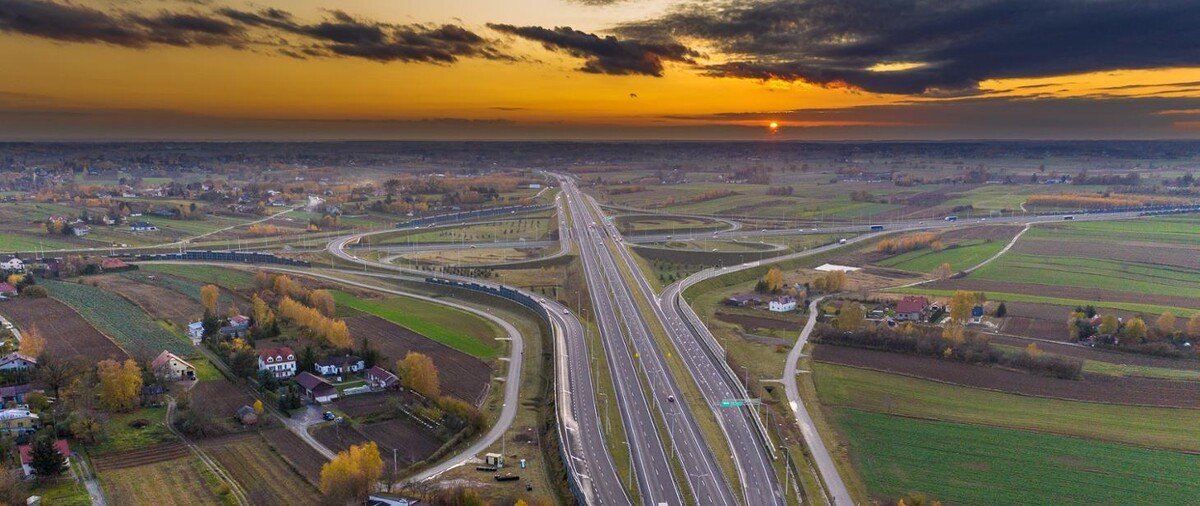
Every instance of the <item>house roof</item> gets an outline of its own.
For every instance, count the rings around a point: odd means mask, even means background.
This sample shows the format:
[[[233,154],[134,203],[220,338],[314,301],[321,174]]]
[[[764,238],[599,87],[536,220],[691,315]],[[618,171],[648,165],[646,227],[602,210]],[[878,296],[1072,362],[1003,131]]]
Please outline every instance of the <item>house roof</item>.
[[[360,357],[353,355],[340,355],[338,356],[334,356],[326,357],[316,361],[316,365],[321,366],[345,366],[354,364],[363,361]]]
[[[290,347],[284,346],[277,347],[258,350],[259,357],[265,362],[269,361],[269,359],[274,358],[274,362],[295,361],[295,353]]]
[[[32,462],[31,449],[32,451],[31,445],[21,445],[19,449],[21,464],[26,465],[30,464]],[[68,441],[63,439],[57,439],[54,443],[55,448],[65,457],[70,455],[70,449]]]
[[[24,408],[12,408],[8,409],[0,410],[0,421],[24,418],[37,418],[39,416]]]
[[[168,363],[172,358],[189,367],[195,368],[191,364],[174,354],[166,350],[165,350],[152,361],[151,366],[152,369],[157,369]]]
[[[107,269],[124,268],[129,266],[128,264],[120,259],[114,258],[106,258],[101,260],[101,268]]]
[[[307,391],[316,391],[326,389],[333,389],[333,386],[322,378],[306,371],[304,371],[294,377],[294,381]]]
[[[31,392],[34,389],[30,383],[0,387],[0,397],[10,397]]]
[[[203,327],[203,322],[201,321],[196,321],[198,322],[193,322],[188,325],[189,330],[190,329],[202,329]]]
[[[782,304],[794,303],[795,299],[790,296],[785,295],[776,298],[771,301]]]
[[[250,320],[248,317],[239,314],[234,316],[229,319],[230,324],[236,326],[248,324]]]
[[[365,371],[366,375],[388,384],[398,381],[398,377],[394,374],[378,366],[373,366]]]
[[[905,296],[896,304],[896,311],[899,313],[913,313],[923,311],[929,304],[928,298],[921,296]]]
[[[739,302],[744,302],[755,301],[760,300],[760,295],[752,293],[745,293],[731,296],[727,300]]]
[[[36,365],[38,360],[36,358],[24,355],[18,352],[12,352],[0,359],[0,365],[3,365],[20,360]]]
[[[6,282],[0,282],[0,293],[17,293],[17,289],[11,284]]]

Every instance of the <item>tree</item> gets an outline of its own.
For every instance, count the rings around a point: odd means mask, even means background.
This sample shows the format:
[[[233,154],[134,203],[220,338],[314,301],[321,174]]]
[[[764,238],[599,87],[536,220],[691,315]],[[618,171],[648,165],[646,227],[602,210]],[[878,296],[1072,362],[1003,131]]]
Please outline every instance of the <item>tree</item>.
[[[949,263],[944,262],[940,265],[933,271],[932,276],[937,279],[942,279],[950,277],[952,274],[952,269]]]
[[[1187,326],[1187,332],[1189,336],[1196,337],[1200,337],[1200,314],[1196,314],[1189,319]]]
[[[55,438],[49,434],[42,434],[33,440],[30,450],[30,466],[36,476],[40,479],[57,477],[65,471],[64,461],[66,457],[55,447]]]
[[[201,302],[206,316],[215,316],[218,314],[217,307],[219,295],[219,289],[216,285],[208,284],[201,288]]]
[[[348,450],[341,452],[323,466],[320,475],[320,488],[322,492],[331,503],[342,504],[353,502],[362,503],[374,489],[383,471],[383,462],[375,442],[369,442],[364,444],[351,446]]]
[[[102,405],[113,411],[127,411],[136,407],[143,382],[142,373],[137,363],[133,359],[128,359],[122,364],[110,359],[98,362],[97,375],[100,381],[99,388],[99,398]]]
[[[20,291],[21,297],[35,299],[48,297],[48,292],[46,288],[36,285],[27,285]]]
[[[949,310],[951,321],[962,324],[967,321],[971,316],[971,312],[977,301],[978,297],[975,293],[958,289],[952,296],[949,305]]]
[[[942,337],[954,343],[961,343],[965,342],[965,328],[960,324],[951,322],[951,323],[945,326],[942,332]]]
[[[261,399],[256,399],[255,404],[254,402],[253,408],[256,414],[261,415],[264,411],[264,406]]]
[[[20,469],[0,469],[0,504],[11,505],[21,505],[26,504],[26,499],[29,495],[26,489],[26,486],[20,475]]]
[[[1119,321],[1116,316],[1110,315],[1105,315],[1101,317],[1101,322],[1097,329],[1097,332],[1102,335],[1111,335],[1117,333],[1119,326]]]
[[[314,290],[308,294],[308,305],[316,309],[326,317],[333,317],[336,311],[336,304],[334,299],[330,293],[326,290]]]
[[[1174,333],[1177,319],[1175,315],[1169,310],[1162,313],[1156,321],[1155,325],[1158,331],[1164,335],[1168,336]]]
[[[995,317],[1002,317],[1006,316],[1007,312],[1006,306],[1004,302],[1000,302],[995,311]]]
[[[95,417],[87,415],[81,415],[71,423],[70,428],[72,436],[86,444],[92,444],[96,443],[103,432],[103,425]]]
[[[29,327],[21,334],[20,345],[19,349],[21,354],[31,357],[40,357],[45,346],[45,340],[36,327]]]
[[[782,271],[775,267],[771,267],[762,279],[764,291],[772,293],[779,293],[783,287],[783,280]]]
[[[1033,359],[1037,359],[1041,357],[1043,353],[1035,343],[1029,343],[1025,350],[1025,354],[1029,357]]]
[[[1123,334],[1128,337],[1141,341],[1145,341],[1147,334],[1147,326],[1141,317],[1135,317],[1126,323],[1123,330]]]
[[[844,331],[851,331],[859,327],[865,319],[865,312],[863,306],[856,302],[847,302],[842,308],[835,322],[835,327]]]
[[[260,335],[266,335],[272,332],[275,327],[275,315],[266,302],[256,294],[252,298],[252,315],[256,328]]]
[[[429,357],[417,352],[408,352],[404,359],[397,362],[397,370],[400,374],[402,384],[406,387],[419,393],[430,399],[437,398],[440,394],[440,387],[437,368]]]

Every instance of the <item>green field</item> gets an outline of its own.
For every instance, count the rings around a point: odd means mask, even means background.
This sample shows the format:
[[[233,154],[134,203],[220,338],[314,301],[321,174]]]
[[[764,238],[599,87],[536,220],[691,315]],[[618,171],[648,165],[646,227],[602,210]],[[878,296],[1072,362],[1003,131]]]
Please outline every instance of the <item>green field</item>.
[[[1026,254],[1011,252],[972,273],[969,278],[1011,282],[1115,290],[1134,293],[1195,297],[1200,291],[1200,270],[1177,266],[1170,266],[1131,262],[1070,257]]]
[[[833,417],[850,446],[851,458],[873,495],[892,499],[917,491],[948,504],[978,505],[1017,504],[1091,505],[1096,504],[1192,504],[1200,494],[1200,455],[1148,449],[1026,431],[941,422],[934,422],[848,409],[836,409]]]
[[[87,285],[57,281],[46,280],[42,282],[53,297],[72,307],[101,332],[111,337],[132,356],[139,358],[152,358],[165,349],[181,356],[189,356],[195,351],[186,338],[169,332],[151,318],[139,307],[118,295]]]
[[[377,241],[376,244],[438,243],[502,241],[516,241],[522,239],[533,241],[548,239],[552,228],[557,226],[557,221],[549,217],[529,217],[484,223],[455,226],[411,233],[395,235]]]
[[[817,391],[823,405],[948,421],[1024,429],[1138,445],[1193,452],[1200,451],[1200,410],[1142,407],[1071,401],[1025,396],[959,386],[898,375],[816,362],[812,367]]]
[[[1189,215],[1181,215],[1146,219],[1102,221],[1079,221],[1034,227],[1027,236],[1031,239],[1072,240],[1091,242],[1102,242],[1108,240],[1136,241],[1178,245],[1200,245],[1200,235],[1196,232],[1200,224],[1200,217]]]
[[[1139,303],[1102,301],[1062,298],[992,291],[984,291],[986,298],[992,301],[1022,302],[1071,306],[1081,306],[1092,305],[1098,308],[1105,308],[1123,310],[1136,313],[1157,314],[1170,310],[1177,316],[1188,317],[1200,311],[1193,308],[1185,308]],[[956,290],[923,288],[917,287],[908,287],[884,290],[888,292],[923,295],[939,297],[951,297]]]
[[[21,251],[37,251],[45,249],[59,249],[80,248],[81,244],[71,243],[61,236],[45,234],[2,232],[0,236],[0,251],[12,252]]]
[[[228,289],[237,290],[249,289],[254,287],[254,275],[244,271],[216,266],[169,264],[141,264],[139,270],[146,272],[154,272],[167,274],[199,283],[213,283]]]
[[[939,251],[924,249],[908,252],[879,261],[878,265],[915,272],[930,273],[943,263],[948,263],[953,271],[960,271],[974,266],[998,253],[1005,246],[1006,242],[998,240],[980,240],[966,241]]]
[[[406,297],[395,297],[384,299],[362,299],[341,291],[333,291],[337,305],[358,311],[368,313],[405,327],[431,339],[478,358],[486,359],[495,357],[497,353],[495,338],[500,336],[500,330],[492,323],[472,314],[444,305]]]

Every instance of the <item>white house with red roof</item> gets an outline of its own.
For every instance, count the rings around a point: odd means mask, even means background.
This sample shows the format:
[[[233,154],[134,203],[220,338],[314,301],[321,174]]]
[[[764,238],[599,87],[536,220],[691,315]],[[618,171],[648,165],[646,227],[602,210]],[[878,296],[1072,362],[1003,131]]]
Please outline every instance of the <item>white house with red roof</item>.
[[[0,359],[0,370],[6,371],[21,370],[31,370],[37,366],[37,359],[33,357],[27,356],[18,352],[13,352]]]
[[[281,379],[285,378],[289,378],[295,375],[297,371],[297,365],[295,353],[290,347],[284,346],[273,348],[258,350],[258,370],[270,373],[273,377]]]
[[[151,362],[151,370],[156,374],[160,374],[164,377],[174,380],[196,380],[196,370],[194,366],[171,352],[165,350]]]
[[[920,296],[905,296],[896,304],[896,314],[895,319],[898,321],[921,321],[924,311],[929,307],[930,303],[926,297]]]

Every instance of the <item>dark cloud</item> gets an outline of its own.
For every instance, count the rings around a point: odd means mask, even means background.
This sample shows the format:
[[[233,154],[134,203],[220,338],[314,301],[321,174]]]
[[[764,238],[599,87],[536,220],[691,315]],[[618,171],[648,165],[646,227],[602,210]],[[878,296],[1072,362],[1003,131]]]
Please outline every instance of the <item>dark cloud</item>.
[[[500,32],[542,43],[548,50],[565,52],[571,56],[584,59],[583,72],[616,75],[648,75],[658,77],[662,75],[664,61],[692,63],[700,54],[681,44],[667,39],[656,40],[620,39],[614,36],[601,36],[567,27],[546,28],[534,26],[516,26],[504,24],[488,24],[489,27]]]
[[[393,24],[358,18],[341,11],[329,11],[325,19],[312,23],[301,22],[285,11],[277,9],[244,11],[226,7],[209,10],[163,11],[150,15],[118,11],[106,11],[50,0],[0,0],[0,32],[15,33],[61,41],[84,43],[102,43],[134,48],[143,48],[157,45],[186,46],[225,46],[239,49],[252,47],[294,58],[335,57],[352,57],[381,61],[452,63],[461,57],[477,57],[493,59],[511,59],[495,43],[463,27],[449,24]]]
[[[723,0],[687,3],[658,18],[619,26],[615,33],[633,37],[674,37],[698,41],[729,56],[729,61],[707,67],[711,75],[743,78],[800,80],[826,86],[849,86],[873,92],[904,94],[976,94],[979,82],[986,79],[1048,76],[1115,69],[1137,69],[1200,65],[1200,3],[1193,0],[1160,0],[1141,2],[1122,0],[981,0],[954,2],[929,0]],[[872,71],[874,65],[920,62],[920,67]]]

